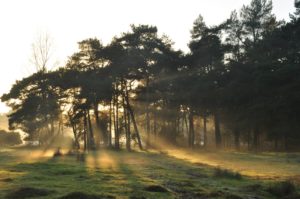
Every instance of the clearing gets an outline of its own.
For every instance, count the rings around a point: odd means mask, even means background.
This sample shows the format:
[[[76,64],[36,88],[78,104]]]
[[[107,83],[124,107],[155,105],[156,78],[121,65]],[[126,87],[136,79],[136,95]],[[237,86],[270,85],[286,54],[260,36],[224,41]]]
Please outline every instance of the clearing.
[[[186,199],[193,198],[247,199],[270,198],[299,198],[298,176],[300,176],[300,154],[277,154],[273,153],[261,154],[254,154],[227,152],[192,152],[176,150],[169,150],[165,152],[132,152],[104,150],[87,154],[70,154],[54,158],[51,150],[43,151],[38,149],[12,148],[0,150],[0,198],[9,199],[27,198],[88,199],[113,198],[151,198],[155,199],[162,198],[182,198]]]

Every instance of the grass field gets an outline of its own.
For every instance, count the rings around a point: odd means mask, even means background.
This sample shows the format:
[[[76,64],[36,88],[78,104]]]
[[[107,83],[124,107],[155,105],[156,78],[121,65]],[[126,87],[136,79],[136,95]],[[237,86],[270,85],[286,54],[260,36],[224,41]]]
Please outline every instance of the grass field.
[[[17,149],[4,149],[0,151],[0,198],[14,199],[23,198],[91,199],[104,198],[181,198],[185,199],[194,198],[250,199],[267,198],[300,198],[296,177],[299,175],[300,162],[300,154],[262,154],[258,155],[242,153],[222,152],[217,153],[209,152],[186,152],[175,150],[170,150],[166,152],[148,152],[102,151],[90,153],[86,155],[69,155],[53,158],[53,151],[43,151],[36,149],[32,150],[21,148]],[[287,179],[292,180],[296,183],[289,183]]]
[[[237,172],[241,173],[243,175],[268,179],[280,179],[282,180],[291,178],[295,181],[299,181],[300,184],[300,154],[298,153],[246,153],[230,151],[225,152],[207,151],[197,151],[171,150],[167,150],[166,153],[174,157],[194,163],[203,163],[212,166],[225,168]]]

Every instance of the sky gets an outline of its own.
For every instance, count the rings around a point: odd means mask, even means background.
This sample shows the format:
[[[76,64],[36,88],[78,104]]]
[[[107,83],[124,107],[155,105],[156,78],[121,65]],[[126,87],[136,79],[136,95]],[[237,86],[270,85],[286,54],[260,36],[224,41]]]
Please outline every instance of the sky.
[[[251,0],[150,0],[38,0],[0,0],[0,97],[3,93],[7,93],[15,82],[35,72],[32,62],[30,60],[32,56],[32,45],[39,35],[47,33],[52,38],[52,49],[51,60],[62,67],[68,57],[77,51],[77,42],[84,39],[97,37],[105,44],[109,43],[113,37],[129,30],[129,24],[147,24],[157,26],[159,33],[168,35],[175,43],[174,48],[178,49],[187,50],[187,44],[190,39],[190,31],[194,21],[200,13],[208,25],[216,25],[222,22],[228,18],[232,10],[238,10],[245,4],[249,4]],[[273,0],[273,11],[278,19],[282,19],[289,20],[289,13],[294,13],[294,0]],[[0,102],[0,114],[9,110],[4,104]]]

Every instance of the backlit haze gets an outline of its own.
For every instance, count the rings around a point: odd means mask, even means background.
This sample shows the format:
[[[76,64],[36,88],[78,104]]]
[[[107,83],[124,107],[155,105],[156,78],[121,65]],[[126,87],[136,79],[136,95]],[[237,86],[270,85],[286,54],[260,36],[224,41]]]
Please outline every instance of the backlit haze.
[[[49,34],[53,41],[53,49],[52,58],[54,66],[62,66],[68,57],[77,50],[77,42],[87,38],[96,37],[106,44],[116,35],[128,31],[130,24],[147,24],[157,26],[159,33],[168,35],[175,43],[174,48],[188,51],[187,44],[190,39],[190,30],[195,19],[200,13],[208,25],[216,25],[230,16],[230,12],[235,9],[239,10],[243,4],[249,4],[250,0],[153,0],[149,1],[143,0],[72,0],[7,0],[5,1],[0,1],[0,48],[1,67],[0,78],[0,96],[4,93],[8,92],[15,81],[29,75],[35,71],[30,60],[32,52],[32,44],[36,39],[38,35],[46,33]],[[289,13],[294,13],[294,0],[273,0],[273,11],[279,19],[289,20]],[[8,108],[2,103],[0,103],[0,113],[7,112]]]

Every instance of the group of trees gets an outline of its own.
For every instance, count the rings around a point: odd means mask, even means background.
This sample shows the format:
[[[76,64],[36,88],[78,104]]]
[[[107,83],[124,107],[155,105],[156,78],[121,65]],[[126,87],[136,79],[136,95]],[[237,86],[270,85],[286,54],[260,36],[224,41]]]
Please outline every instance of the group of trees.
[[[159,36],[156,27],[147,25],[131,25],[131,30],[112,40],[106,47],[96,38],[79,41],[79,51],[72,55],[65,66],[53,71],[48,71],[42,63],[38,72],[14,84],[10,92],[0,99],[11,107],[12,111],[8,116],[10,129],[20,129],[28,134],[27,139],[38,139],[41,144],[49,144],[55,136],[62,134],[66,126],[73,130],[74,147],[89,150],[94,149],[102,145],[119,149],[124,142],[126,150],[131,150],[132,143],[136,143],[139,148],[154,146],[161,140],[173,144],[180,144],[193,148],[197,142],[204,147],[211,146],[212,137],[216,147],[234,146],[238,149],[245,146],[256,151],[269,144],[276,149],[294,149],[300,139],[300,126],[298,120],[300,113],[300,23],[299,10],[292,16],[290,22],[278,21],[272,13],[272,0],[252,0],[250,4],[243,6],[239,12],[233,11],[229,19],[216,26],[206,26],[202,15],[196,19],[191,31],[190,52],[185,54],[172,48],[173,43],[165,36]],[[200,131],[194,124],[200,124]]]

